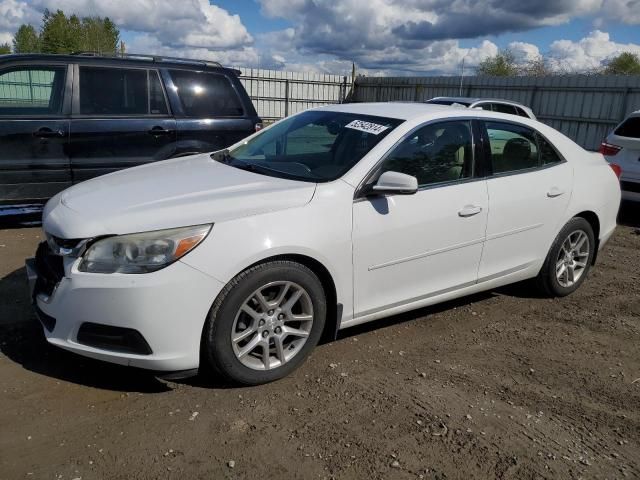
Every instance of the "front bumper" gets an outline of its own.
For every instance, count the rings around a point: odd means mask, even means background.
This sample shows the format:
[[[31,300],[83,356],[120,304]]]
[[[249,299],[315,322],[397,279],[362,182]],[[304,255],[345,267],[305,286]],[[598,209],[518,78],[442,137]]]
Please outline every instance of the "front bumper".
[[[27,273],[36,311],[44,327],[44,333],[49,343],[82,355],[109,362],[156,371],[178,371],[198,368],[202,329],[211,305],[223,287],[221,282],[179,261],[161,270],[147,274],[96,274],[80,272],[76,269],[78,260],[65,265],[65,273],[51,294],[37,292],[38,273],[34,261],[30,258],[27,262]],[[84,344],[78,337],[81,326],[87,323],[118,328],[113,330],[131,329],[138,332],[148,344],[151,354],[128,353],[110,348],[100,348]]]

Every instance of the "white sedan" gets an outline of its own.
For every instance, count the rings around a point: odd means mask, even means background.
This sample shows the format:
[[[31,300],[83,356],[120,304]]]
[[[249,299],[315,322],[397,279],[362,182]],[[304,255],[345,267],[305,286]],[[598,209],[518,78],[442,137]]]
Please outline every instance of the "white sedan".
[[[281,378],[299,366],[324,334],[331,337],[342,328],[531,278],[547,295],[564,296],[578,289],[614,229],[621,196],[618,179],[601,154],[589,153],[550,127],[523,117],[478,110],[458,110],[435,105],[388,103],[340,105],[314,109],[289,117],[223,151],[164,161],[107,175],[69,188],[49,201],[42,216],[47,242],[40,245],[35,259],[27,262],[36,310],[50,343],[88,357],[183,376],[209,367],[238,384],[257,384]]]

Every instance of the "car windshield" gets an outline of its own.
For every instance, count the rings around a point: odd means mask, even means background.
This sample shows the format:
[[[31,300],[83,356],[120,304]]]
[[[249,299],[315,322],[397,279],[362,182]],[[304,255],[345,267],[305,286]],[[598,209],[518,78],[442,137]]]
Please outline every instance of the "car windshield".
[[[232,149],[216,152],[211,156],[216,160],[240,168],[263,174],[311,182],[325,182],[334,180],[342,176],[394,129],[404,121],[402,120],[368,115],[330,111],[309,111],[280,121],[275,125]]]

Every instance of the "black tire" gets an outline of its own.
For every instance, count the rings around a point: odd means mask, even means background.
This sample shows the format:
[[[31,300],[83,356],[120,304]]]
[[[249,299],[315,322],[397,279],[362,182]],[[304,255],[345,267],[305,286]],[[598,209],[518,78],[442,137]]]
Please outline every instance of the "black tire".
[[[574,217],[564,226],[555,239],[550,249],[543,265],[536,279],[536,283],[539,289],[546,295],[552,297],[561,297],[569,295],[579,288],[584,281],[588,274],[594,258],[596,245],[593,229],[588,221],[580,217]],[[580,231],[584,232],[587,235],[589,244],[589,254],[583,271],[579,279],[572,286],[563,286],[558,279],[556,273],[556,265],[560,255],[560,251],[564,242],[568,236]]]
[[[256,385],[270,382],[284,377],[300,366],[318,342],[324,329],[327,308],[325,292],[319,279],[308,267],[292,261],[283,260],[269,262],[255,266],[241,273],[229,282],[218,296],[209,313],[203,332],[201,361],[206,362],[204,372],[210,367],[230,381],[244,385]],[[234,352],[231,337],[237,312],[250,295],[258,289],[270,283],[280,281],[294,282],[306,290],[313,306],[313,322],[307,339],[295,356],[282,365],[270,370],[256,370],[248,367],[239,360]]]

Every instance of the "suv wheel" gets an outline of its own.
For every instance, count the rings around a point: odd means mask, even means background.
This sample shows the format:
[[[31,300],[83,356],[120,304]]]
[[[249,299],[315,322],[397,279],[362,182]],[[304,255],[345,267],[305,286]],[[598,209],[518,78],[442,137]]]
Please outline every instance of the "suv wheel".
[[[268,382],[284,377],[301,365],[319,340],[324,327],[326,314],[326,300],[321,282],[311,270],[300,264],[290,261],[273,261],[253,267],[241,273],[228,284],[215,301],[207,320],[203,334],[203,357],[207,364],[235,383],[254,385]]]

